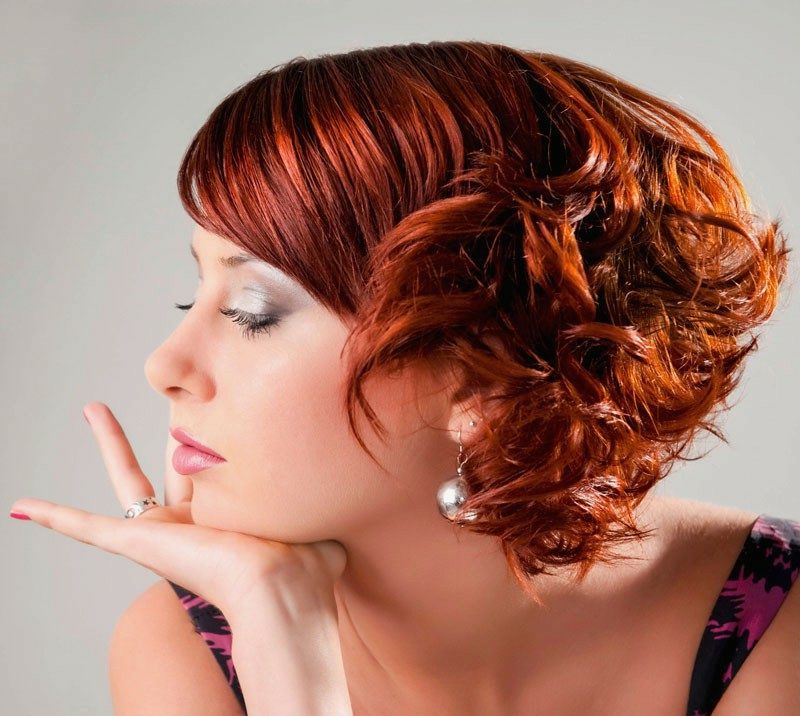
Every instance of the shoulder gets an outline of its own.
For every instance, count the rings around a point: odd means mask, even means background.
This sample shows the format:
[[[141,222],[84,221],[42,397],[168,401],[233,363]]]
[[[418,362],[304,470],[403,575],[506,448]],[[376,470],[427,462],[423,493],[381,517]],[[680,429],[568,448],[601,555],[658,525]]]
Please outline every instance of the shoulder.
[[[174,716],[207,713],[241,716],[243,712],[205,641],[196,631],[192,622],[171,585],[161,578],[139,595],[121,614],[112,633],[109,649],[109,676],[114,712],[118,716],[131,716],[146,713],[155,713]]]
[[[758,512],[729,507],[695,500],[657,494],[645,509],[641,527],[655,527],[659,538],[656,543],[657,561],[667,563],[676,578],[677,584],[694,585],[686,593],[690,598],[702,595],[716,599],[716,589],[724,583],[758,516]]]
[[[658,573],[659,587],[666,590],[666,583],[670,586],[669,592],[685,607],[696,605],[702,619],[707,616],[740,552],[759,513],[700,501],[657,494],[644,503],[637,523],[640,528],[652,528],[654,532],[648,558]]]
[[[653,503],[657,516],[656,523],[665,530],[679,543],[702,545],[731,539],[736,540],[741,536],[743,541],[759,514],[758,512],[689,499],[659,494]]]
[[[736,716],[743,713],[800,713],[800,586],[800,577],[796,577],[777,612],[730,682],[714,711],[714,716]],[[700,614],[706,613],[717,599],[720,589],[727,579],[759,513],[677,498],[664,498],[660,506],[659,521],[669,532],[680,561],[691,576],[686,582],[692,584],[694,579],[702,579],[701,574],[707,575],[708,579],[697,583],[705,586],[695,592],[694,600],[703,594]]]
[[[741,713],[800,713],[800,585],[800,532],[796,532],[795,547],[784,554],[776,552],[775,542],[769,541],[761,554],[763,572],[756,572],[770,596],[774,595],[773,608],[765,618],[766,628],[727,687],[714,712],[715,716],[734,716]],[[779,537],[777,543],[782,551],[789,546]],[[791,522],[800,523],[798,519],[790,518]]]

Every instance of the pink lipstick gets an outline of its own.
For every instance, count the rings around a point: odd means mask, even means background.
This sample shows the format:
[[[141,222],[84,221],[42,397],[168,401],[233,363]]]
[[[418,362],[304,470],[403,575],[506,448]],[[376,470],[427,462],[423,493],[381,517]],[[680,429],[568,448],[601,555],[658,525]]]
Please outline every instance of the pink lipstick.
[[[226,461],[222,456],[193,438],[181,428],[170,428],[169,432],[181,445],[177,446],[172,456],[172,466],[180,474],[186,475],[195,473]]]

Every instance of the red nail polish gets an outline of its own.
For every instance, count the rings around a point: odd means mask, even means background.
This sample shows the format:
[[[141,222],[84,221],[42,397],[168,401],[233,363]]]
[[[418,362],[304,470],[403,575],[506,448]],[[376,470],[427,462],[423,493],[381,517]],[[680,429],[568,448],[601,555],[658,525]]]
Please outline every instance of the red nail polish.
[[[11,517],[16,518],[14,519],[29,520],[32,519],[27,515],[23,513],[17,512],[13,512],[13,511],[9,513]]]

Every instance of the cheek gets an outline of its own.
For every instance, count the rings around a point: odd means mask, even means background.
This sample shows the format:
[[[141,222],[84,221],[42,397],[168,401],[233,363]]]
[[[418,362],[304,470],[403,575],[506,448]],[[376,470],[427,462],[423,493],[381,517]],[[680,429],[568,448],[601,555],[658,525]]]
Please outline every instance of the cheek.
[[[219,479],[207,483],[197,480],[193,501],[197,522],[286,542],[306,542],[341,537],[403,508],[417,490],[429,493],[425,473],[436,461],[436,444],[429,431],[421,430],[415,392],[418,382],[414,375],[371,378],[364,384],[365,394],[391,436],[385,445],[376,435],[358,409],[355,415],[361,435],[381,465],[366,455],[350,431],[344,405],[344,360],[340,354],[347,332],[324,320],[303,335],[296,334],[268,346],[239,346],[224,367],[225,381],[218,384],[217,407],[220,423],[229,426],[225,442],[230,464],[219,470]]]
[[[268,538],[292,542],[308,542],[345,533],[384,510],[392,499],[394,475],[387,475],[363,451],[349,430],[343,399],[344,364],[339,355],[344,336],[327,336],[323,342],[303,342],[304,350],[273,352],[265,358],[264,352],[239,374],[250,376],[229,386],[225,410],[235,431],[227,442],[235,447],[230,474],[226,476],[224,488],[233,492],[227,499],[239,505],[238,528]],[[391,468],[392,459],[357,411],[362,437],[383,464]],[[392,404],[392,398],[381,392],[378,398],[368,394],[382,419],[386,419],[383,403]]]
[[[339,407],[339,394],[342,377],[339,366],[332,361],[312,363],[281,358],[271,362],[266,372],[248,384],[248,391],[242,397],[239,414],[247,416],[240,439],[242,457],[250,469],[261,472],[265,481],[288,478],[290,472],[297,472],[295,479],[304,480],[304,473],[318,470],[331,460],[331,451],[341,449],[344,416]]]

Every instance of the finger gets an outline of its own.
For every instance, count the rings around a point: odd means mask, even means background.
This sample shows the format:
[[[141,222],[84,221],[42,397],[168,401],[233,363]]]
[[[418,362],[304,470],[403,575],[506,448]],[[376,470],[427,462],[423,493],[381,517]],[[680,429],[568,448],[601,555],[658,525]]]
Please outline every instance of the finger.
[[[108,406],[100,402],[91,402],[84,407],[84,412],[90,425],[101,452],[102,458],[118,499],[124,510],[133,502],[148,496],[156,497],[153,486],[144,474],[121,426]]]
[[[177,472],[172,465],[172,456],[176,447],[180,444],[171,434],[167,433],[167,441],[165,455],[164,486],[164,505],[174,505],[183,502],[187,502],[191,500],[193,492],[193,484],[190,478]]]
[[[161,577],[177,583],[195,592],[207,591],[210,586],[214,592],[214,585],[208,583],[208,572],[214,573],[214,563],[220,563],[233,552],[227,540],[237,538],[236,533],[194,525],[180,524],[170,520],[187,507],[182,507],[174,514],[174,508],[164,506],[151,509],[134,519],[111,517],[39,499],[25,498],[15,502],[11,509],[25,513],[36,523],[84,543],[130,559]],[[162,519],[146,517],[159,512]]]

